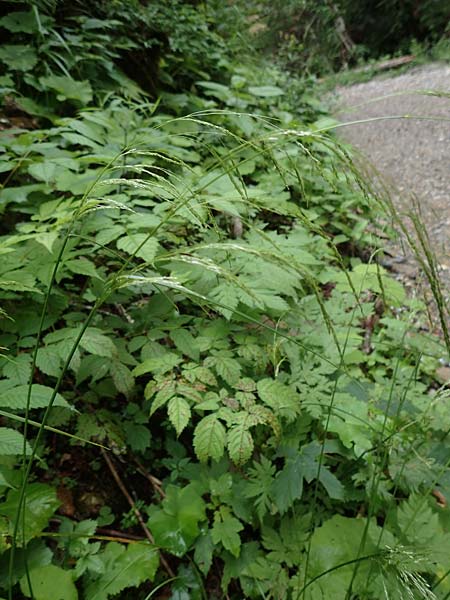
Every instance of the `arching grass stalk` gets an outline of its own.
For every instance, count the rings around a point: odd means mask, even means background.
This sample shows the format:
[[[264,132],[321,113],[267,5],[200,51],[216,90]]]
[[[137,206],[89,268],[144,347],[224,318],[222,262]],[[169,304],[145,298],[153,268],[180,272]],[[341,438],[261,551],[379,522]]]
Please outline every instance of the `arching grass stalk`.
[[[28,429],[28,423],[31,401],[32,387],[36,365],[37,355],[44,326],[45,317],[47,313],[50,294],[69,239],[74,226],[90,194],[97,183],[122,153],[118,153],[102,170],[96,179],[84,194],[71,220],[58,252],[44,299],[36,340],[33,350],[25,411],[23,452],[22,461],[24,473],[21,486],[12,537],[9,564],[9,580],[12,581],[12,575],[14,567],[14,559],[20,522],[22,522],[23,538],[25,534],[25,515],[24,504],[27,485],[39,442],[41,438],[57,393],[57,388],[55,388],[44,416],[29,458],[27,463],[27,454],[26,441]],[[32,587],[27,565],[25,561],[26,574],[30,592],[33,597]],[[12,600],[12,586],[10,586],[8,593],[9,600]],[[58,387],[65,373],[64,369],[61,374]],[[75,352],[76,347],[71,354],[71,358]],[[71,363],[69,359],[67,366]]]
[[[351,328],[351,324],[354,318],[357,309],[357,305],[353,309],[342,352],[340,356],[340,362],[337,369],[337,373],[331,394],[329,403],[327,407],[326,419],[324,429],[324,441],[321,446],[319,456],[317,471],[315,478],[311,516],[305,556],[305,560],[303,580],[303,589],[296,595],[297,600],[304,599],[306,590],[314,579],[308,582],[308,572],[312,543],[312,538],[314,530],[314,511],[316,507],[319,492],[320,476],[325,454],[325,439],[329,428],[334,402],[338,387],[339,381],[339,369],[343,367],[345,358],[344,355],[349,339]]]
[[[25,533],[25,517],[24,504],[26,496],[26,488],[39,444],[46,427],[49,415],[59,389],[84,333],[89,326],[95,314],[112,292],[121,287],[149,283],[179,290],[203,304],[230,309],[226,304],[204,297],[168,278],[160,277],[155,278],[137,275],[142,268],[147,268],[148,262],[127,274],[126,270],[147,241],[156,236],[159,230],[180,210],[187,205],[192,198],[206,189],[211,183],[228,174],[232,174],[236,168],[234,161],[230,159],[231,166],[226,165],[226,160],[216,156],[217,163],[224,170],[204,184],[193,190],[188,187],[180,192],[175,184],[166,179],[174,174],[169,170],[165,173],[166,177],[148,170],[147,175],[152,176],[153,182],[133,180],[122,178],[101,181],[103,176],[108,172],[115,170],[114,161],[118,160],[126,154],[132,154],[135,150],[129,149],[121,152],[106,165],[95,181],[82,198],[71,220],[60,247],[44,301],[37,338],[33,354],[25,417],[25,438],[28,431],[32,384],[36,365],[36,359],[44,325],[44,318],[47,312],[49,297],[69,239],[76,235],[74,229],[81,217],[102,207],[101,203],[89,202],[88,199],[96,186],[101,183],[114,183],[124,186],[143,187],[150,190],[160,188],[171,192],[173,205],[158,225],[151,230],[130,256],[123,261],[118,271],[112,276],[100,297],[96,300],[79,331],[75,341],[66,359],[43,416],[39,431],[33,446],[31,456],[27,459],[24,445],[23,463],[25,467],[14,530],[13,543],[11,551],[9,573],[11,582],[14,563],[14,550],[16,546],[20,522]],[[283,333],[277,329],[261,322],[256,318],[233,308],[234,314],[274,333],[276,337],[284,337],[313,355],[319,356],[322,360],[333,364],[333,362],[305,345],[298,339]],[[279,145],[295,136],[314,137],[310,132],[287,132],[275,139]],[[287,264],[286,258],[280,255],[266,253],[263,257]],[[333,330],[331,321],[323,302],[320,306],[326,323]],[[341,362],[333,367],[345,370],[343,353],[339,352]],[[204,125],[222,132],[226,129],[200,121]],[[333,405],[329,406],[327,423],[328,423]],[[244,189],[243,200],[249,202]],[[317,298],[321,292],[313,287]],[[8,592],[12,600],[12,586]],[[230,134],[232,138],[236,140],[235,134]],[[320,460],[323,461],[323,447]],[[316,502],[318,485],[316,481]],[[348,341],[349,329],[344,349]],[[297,265],[300,274],[301,265]],[[318,468],[320,474],[321,461]],[[227,274],[217,273],[217,276]]]
[[[390,451],[390,447],[386,444],[380,447],[382,451],[378,462],[379,468],[377,472],[374,459],[374,469],[368,495],[369,498],[376,498],[382,473],[386,466]],[[393,374],[383,421],[380,435],[381,439],[387,426],[398,371],[400,367],[400,357],[396,361]],[[369,530],[370,520],[375,515],[372,505],[369,500],[367,514],[364,528],[359,545],[357,556],[359,556],[364,550]],[[411,376],[404,391],[402,399],[398,404],[396,418],[398,418],[409,388],[417,373],[418,363],[415,370]],[[351,599],[352,590],[360,564],[356,562],[346,594],[346,600]],[[383,523],[376,546],[379,547],[382,537],[384,531],[385,523]],[[368,580],[370,580],[371,571],[369,571]]]

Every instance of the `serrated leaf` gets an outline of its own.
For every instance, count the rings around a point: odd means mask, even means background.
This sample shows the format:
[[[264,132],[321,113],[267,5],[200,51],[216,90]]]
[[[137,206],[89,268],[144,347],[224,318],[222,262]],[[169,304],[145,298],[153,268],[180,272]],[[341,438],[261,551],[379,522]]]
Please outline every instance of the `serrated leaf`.
[[[253,438],[247,427],[243,424],[237,424],[227,431],[227,447],[231,460],[237,465],[241,465],[248,461],[252,454],[254,446]]]
[[[65,261],[64,266],[68,268],[72,273],[84,275],[98,279],[101,279],[96,269],[94,264],[86,258],[79,258]]]
[[[160,390],[156,394],[151,407],[150,412],[150,416],[152,416],[154,412],[168,402],[175,393],[176,387],[175,381],[169,380],[164,382]],[[155,386],[152,385],[152,393],[154,393]],[[150,398],[150,395],[145,395],[146,399]],[[154,383],[153,381],[149,383]],[[147,385],[146,390],[147,392]]]
[[[190,332],[185,329],[179,328],[171,332],[170,336],[175,345],[182,353],[191,358],[195,361],[198,361],[200,353],[193,336]]]
[[[159,245],[155,238],[148,238],[148,234],[133,234],[119,239],[116,244],[117,248],[131,255],[135,255],[147,262],[152,262],[156,255]]]
[[[17,538],[17,543],[21,546],[40,534],[47,525],[50,518],[61,503],[56,496],[56,490],[48,485],[37,483],[32,483],[27,486],[25,503],[24,504],[24,517],[19,520],[19,532]],[[17,510],[20,493],[20,490],[13,489],[9,491],[6,501],[0,504],[0,516],[7,517],[9,524],[9,533],[12,534],[17,516]],[[25,528],[23,531],[23,523],[25,523]]]
[[[180,363],[182,359],[177,354],[168,352],[160,357],[147,359],[141,364],[134,368],[132,373],[136,377],[150,372],[156,374],[163,374],[171,370]]]
[[[126,547],[115,542],[109,542],[102,553],[98,555],[103,564],[103,573],[99,576],[90,580],[86,587],[86,597],[90,600],[106,600],[111,596],[118,594],[128,587],[137,587],[145,581],[153,581],[159,564],[159,552],[147,544],[130,544]]]
[[[199,460],[203,462],[211,458],[217,461],[223,456],[226,438],[226,432],[224,427],[214,414],[205,417],[198,423],[195,429],[193,441],[195,452]]]
[[[244,527],[240,521],[230,514],[229,509],[223,507],[218,512],[217,510],[214,516],[214,522],[211,531],[211,535],[212,539],[215,544],[222,544],[224,548],[233,554],[236,558],[239,557],[241,545],[241,541],[239,533]]]
[[[206,576],[211,568],[213,556],[214,548],[214,544],[209,533],[201,536],[197,541],[195,545],[194,560],[197,566],[204,575]]]
[[[24,445],[24,439],[23,435],[16,430],[4,427],[0,427],[0,455],[7,455],[11,456],[18,455],[23,453]],[[30,446],[27,441],[25,445],[26,455],[30,454],[31,450]]]
[[[28,576],[24,576],[20,582],[20,587],[23,594],[28,598],[32,598],[35,600],[66,600],[78,600],[78,592],[73,580],[72,572],[61,568],[55,565],[46,565],[30,571],[29,578],[31,583],[32,595],[29,587]]]
[[[439,523],[439,517],[437,513],[433,511],[423,497],[419,495],[412,494],[408,499],[402,502],[397,511],[397,522],[403,536],[411,543],[415,545],[426,544],[429,542],[441,531]]]
[[[257,390],[260,397],[263,402],[273,409],[276,416],[283,417],[288,421],[293,421],[300,412],[300,395],[291,387],[276,380],[267,378],[257,382]]]
[[[2,392],[0,395],[0,407],[11,408],[19,411],[27,409],[28,385],[20,385]],[[53,389],[49,387],[38,384],[32,384],[30,408],[35,409],[47,407],[53,394]],[[53,405],[54,406],[62,406],[70,409],[70,406],[64,398],[57,392]]]
[[[178,437],[190,421],[191,414],[191,410],[189,405],[187,401],[183,398],[176,396],[170,399],[168,406],[168,413],[169,419],[176,431]]]
[[[31,354],[21,354],[13,358],[10,358],[3,368],[3,374],[4,376],[18,384],[26,384],[30,378],[31,358]]]
[[[228,357],[219,355],[219,356],[214,357],[214,366],[218,375],[224,379],[230,386],[234,386],[239,380],[241,371],[241,365],[235,359]]]
[[[0,19],[0,25],[10,31],[16,33],[20,32],[32,34],[37,33],[39,29],[38,23],[35,14],[31,11],[19,11],[11,12]],[[41,25],[47,22],[51,22],[51,19],[45,15],[40,14]]]
[[[50,347],[44,347],[38,349],[36,361],[36,365],[41,372],[47,375],[51,376],[56,377],[60,374],[61,368],[61,360],[59,354],[55,350]]]
[[[86,351],[92,354],[99,356],[111,358],[116,355],[117,351],[115,346],[112,340],[103,334],[101,330],[92,327],[88,327],[80,341],[80,346]]]
[[[114,361],[111,365],[110,372],[113,382],[117,390],[123,394],[128,397],[131,393],[134,387],[135,381],[130,369],[125,365],[119,361]]]

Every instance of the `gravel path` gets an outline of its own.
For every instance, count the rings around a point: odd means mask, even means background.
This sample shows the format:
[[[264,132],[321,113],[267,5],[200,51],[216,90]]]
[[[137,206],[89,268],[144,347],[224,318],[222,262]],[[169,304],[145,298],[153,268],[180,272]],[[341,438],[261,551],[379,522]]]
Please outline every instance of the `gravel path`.
[[[440,64],[431,64],[419,67],[395,77],[377,77],[369,82],[337,88],[334,97],[336,118],[343,123],[377,117],[407,115],[422,117],[439,117],[435,120],[393,119],[355,124],[340,128],[339,135],[358,149],[380,174],[382,178],[393,191],[392,198],[397,209],[403,211],[411,207],[415,199],[442,271],[450,295],[450,98],[403,92],[423,90],[432,90],[450,93],[450,65]],[[394,262],[393,268],[410,281],[419,275],[417,266],[410,256],[403,262]],[[398,245],[387,249],[395,255],[400,253]]]

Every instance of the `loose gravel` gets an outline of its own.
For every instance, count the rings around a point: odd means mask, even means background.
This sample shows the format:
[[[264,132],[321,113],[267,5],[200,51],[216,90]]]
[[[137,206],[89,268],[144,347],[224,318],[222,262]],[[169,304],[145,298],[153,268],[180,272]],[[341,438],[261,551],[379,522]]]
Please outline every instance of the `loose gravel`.
[[[392,191],[391,197],[397,210],[402,213],[408,211],[415,205],[420,212],[422,222],[429,236],[431,246],[437,257],[447,291],[450,296],[450,64],[430,64],[425,66],[417,67],[403,74],[392,77],[376,77],[369,82],[336,88],[333,97],[334,114],[339,121],[348,125],[337,130],[339,136],[350,143],[361,152],[363,162],[370,163]],[[399,244],[393,244],[386,249],[394,256],[393,269],[407,278],[409,286],[417,285],[412,280],[421,278],[416,262],[409,254],[405,260],[399,256],[401,252]],[[444,92],[448,97],[433,96],[428,92]],[[369,122],[349,124],[366,119],[375,119]],[[377,120],[381,117],[391,117],[384,120]]]

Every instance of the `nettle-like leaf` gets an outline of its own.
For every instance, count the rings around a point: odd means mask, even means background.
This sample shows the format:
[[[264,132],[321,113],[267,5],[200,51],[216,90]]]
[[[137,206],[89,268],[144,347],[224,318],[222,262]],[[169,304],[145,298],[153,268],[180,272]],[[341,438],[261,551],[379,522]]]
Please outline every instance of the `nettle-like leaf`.
[[[128,587],[136,587],[146,581],[153,581],[159,564],[159,552],[147,544],[130,544],[126,547],[116,542],[111,542],[106,545],[105,550],[97,556],[103,564],[102,573],[96,576],[85,576],[85,597],[91,600],[106,600],[111,596],[118,594]]]
[[[80,345],[83,349],[92,354],[105,357],[112,358],[116,355],[117,351],[114,342],[99,329],[91,327],[88,327],[85,332],[80,341]]]
[[[180,435],[189,422],[191,415],[191,411],[190,407],[188,403],[185,399],[178,396],[173,396],[169,401],[167,410],[169,419],[175,429],[178,437]]]
[[[205,361],[205,367],[214,367],[218,375],[227,383],[231,386],[234,386],[239,380],[241,373],[241,366],[239,362],[226,353],[220,353],[209,357]]]
[[[0,393],[0,407],[13,409],[18,411],[22,411],[26,409],[27,404],[29,385],[21,385],[9,389]],[[31,387],[30,408],[34,409],[45,408],[47,407],[54,393],[52,388],[38,384],[33,384]],[[58,406],[69,408],[71,407],[64,398],[57,392],[52,406]]]
[[[216,415],[212,414],[203,418],[197,425],[194,432],[194,440],[193,440],[195,452],[199,460],[203,462],[211,458],[217,461],[223,456],[225,447],[226,437],[226,430]]]
[[[227,447],[230,458],[237,465],[243,464],[248,461],[252,454],[254,447],[254,442],[246,422],[241,422],[231,427],[227,433]]]
[[[197,345],[195,339],[191,333],[185,329],[176,329],[169,334],[176,347],[184,354],[193,360],[198,362],[200,353]]]
[[[129,368],[121,362],[116,360],[111,363],[110,372],[112,378],[115,386],[119,392],[123,394],[128,397],[133,390],[135,383],[134,378]]]
[[[26,454],[30,454],[31,448],[28,442],[24,443],[24,437],[16,430],[4,427],[0,427],[0,455],[7,455],[12,456],[22,454],[25,448]]]

